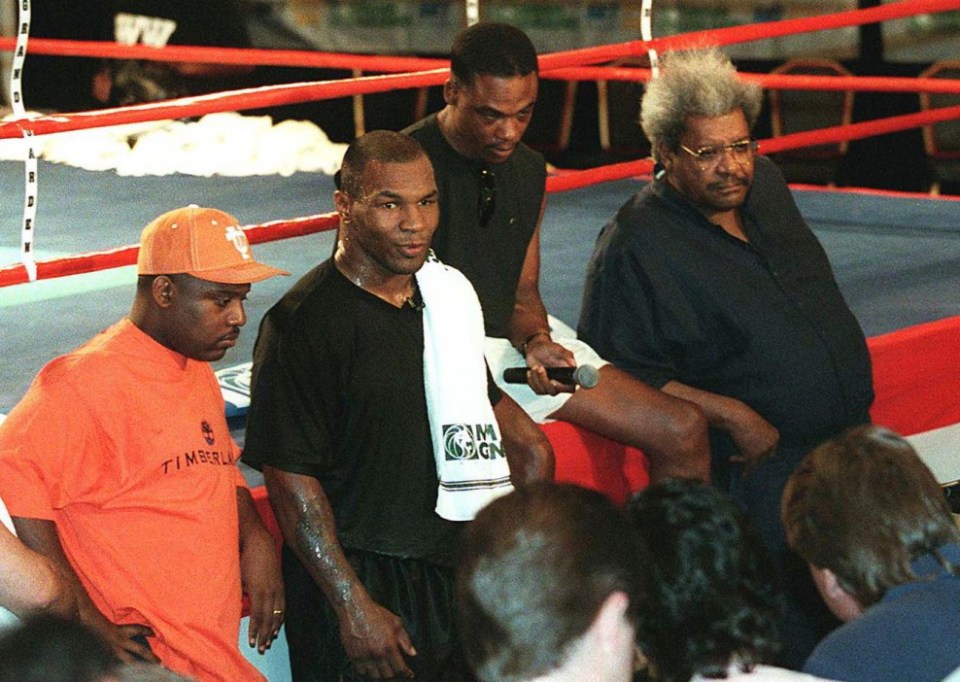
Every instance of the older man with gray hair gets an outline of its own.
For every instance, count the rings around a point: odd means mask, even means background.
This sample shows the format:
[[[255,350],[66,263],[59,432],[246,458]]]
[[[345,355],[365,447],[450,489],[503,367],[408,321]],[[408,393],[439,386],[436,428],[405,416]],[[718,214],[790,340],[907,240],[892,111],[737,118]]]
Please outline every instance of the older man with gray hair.
[[[774,556],[781,576],[788,569],[788,553],[779,516],[779,501],[786,479],[803,456],[818,443],[852,425],[868,422],[873,393],[870,361],[862,331],[836,284],[826,254],[799,212],[781,173],[770,160],[760,155],[750,132],[759,114],[762,94],[758,86],[740,79],[729,59],[717,50],[668,54],[662,75],[649,84],[642,101],[641,121],[658,165],[656,179],[631,198],[600,233],[588,269],[578,334],[614,364],[655,387],[699,405],[711,424],[712,478],[746,508]],[[787,618],[787,664],[798,666],[814,643],[814,625]],[[816,597],[795,593],[800,580],[809,583],[802,570],[793,585],[793,616],[799,616]]]

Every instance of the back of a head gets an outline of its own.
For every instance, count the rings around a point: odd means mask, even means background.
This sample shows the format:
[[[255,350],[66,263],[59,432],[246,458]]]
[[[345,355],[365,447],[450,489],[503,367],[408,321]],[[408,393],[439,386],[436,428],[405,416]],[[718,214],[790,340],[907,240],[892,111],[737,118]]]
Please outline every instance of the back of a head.
[[[751,130],[758,119],[762,103],[762,91],[759,85],[742,80],[728,57],[716,48],[711,49],[673,52],[665,55],[660,76],[648,82],[641,103],[640,123],[655,152],[660,143],[677,152],[688,116],[718,118],[737,109],[742,109]]]
[[[536,51],[528,36],[521,30],[508,24],[489,22],[480,22],[464,30],[456,37],[451,50],[451,73],[461,83],[469,86],[477,75],[487,75],[502,78],[521,76],[537,72],[538,66]]]
[[[791,547],[810,564],[833,572],[842,588],[865,608],[877,602],[888,588],[917,579],[909,565],[914,559],[927,554],[939,557],[937,549],[947,543],[959,541],[960,535],[943,492],[933,475],[907,441],[890,430],[875,425],[855,428],[819,446],[805,458],[789,479],[784,493],[782,509],[783,521]]]
[[[751,525],[732,499],[719,489],[694,480],[674,479],[650,486],[629,503],[627,517],[651,561],[648,597],[638,604],[639,620],[638,641],[663,682],[685,682],[695,673],[715,676],[735,660],[747,669],[776,652],[776,626],[780,611],[779,596],[769,579],[773,573],[769,558]]]
[[[623,514],[602,494],[569,484],[537,483],[518,489],[486,506],[466,529],[458,570],[457,582],[459,625],[466,656],[478,678],[484,682],[508,682],[526,680],[544,675],[561,667],[608,597],[615,592],[624,592],[630,599],[629,617],[634,618],[633,605],[642,587],[639,557]]]
[[[0,637],[0,682],[99,682],[110,678],[116,662],[110,650],[98,636],[78,622],[53,616],[37,616],[29,619]]]
[[[335,176],[335,182],[338,189],[353,197],[358,198],[363,195],[362,181],[364,168],[371,162],[392,163],[405,163],[426,155],[419,142],[407,135],[398,132],[385,130],[370,131],[354,140],[348,147],[344,155],[340,169]]]

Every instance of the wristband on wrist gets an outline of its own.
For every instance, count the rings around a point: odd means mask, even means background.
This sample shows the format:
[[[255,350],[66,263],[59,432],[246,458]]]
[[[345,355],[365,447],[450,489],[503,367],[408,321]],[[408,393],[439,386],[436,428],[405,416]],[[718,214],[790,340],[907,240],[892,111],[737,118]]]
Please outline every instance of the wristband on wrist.
[[[549,331],[545,330],[539,330],[527,336],[519,345],[518,349],[522,355],[526,356],[527,347],[533,340],[539,336],[544,335],[549,339],[550,335]]]

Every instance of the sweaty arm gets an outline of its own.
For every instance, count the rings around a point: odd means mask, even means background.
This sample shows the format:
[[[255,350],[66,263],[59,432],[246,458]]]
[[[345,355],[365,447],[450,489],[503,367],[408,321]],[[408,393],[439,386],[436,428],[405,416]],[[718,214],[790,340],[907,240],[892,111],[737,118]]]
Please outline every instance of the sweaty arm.
[[[72,590],[55,564],[47,558],[29,548],[4,526],[0,524],[0,604],[22,618],[39,613],[51,613],[70,618],[77,616],[76,599]]]
[[[345,556],[337,538],[333,513],[327,497],[320,483],[315,477],[287,472],[264,464],[263,472],[273,509],[286,542],[293,550],[327,598],[338,617],[341,638],[346,654],[360,674],[375,678],[411,677],[413,673],[404,660],[404,655],[415,656],[416,652],[400,618],[374,601],[360,582]]]
[[[243,591],[250,599],[250,619],[248,633],[248,643],[262,654],[268,649],[278,634],[285,608],[283,587],[279,563],[273,538],[262,523],[247,487],[237,487],[237,497],[239,521],[241,576]]]
[[[532,389],[539,394],[554,394],[570,388],[547,378],[546,367],[575,367],[574,355],[561,345],[552,341],[547,313],[539,291],[540,251],[540,232],[546,201],[544,196],[535,228],[526,252],[516,292],[516,299],[510,325],[510,342],[524,355],[529,368],[528,381]]]
[[[152,630],[145,625],[134,624],[124,625],[115,625],[102,614],[93,602],[67,558],[60,542],[54,521],[21,517],[13,517],[13,521],[19,537],[25,545],[52,561],[65,579],[75,598],[80,620],[102,636],[119,659],[125,662],[133,662],[139,659],[156,663],[160,662],[149,648],[134,638],[153,636]]]

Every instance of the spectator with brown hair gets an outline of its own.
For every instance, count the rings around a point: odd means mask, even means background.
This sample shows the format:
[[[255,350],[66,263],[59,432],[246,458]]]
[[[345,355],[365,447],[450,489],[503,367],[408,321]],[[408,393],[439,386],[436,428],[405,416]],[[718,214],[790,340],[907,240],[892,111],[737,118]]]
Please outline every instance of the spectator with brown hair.
[[[908,442],[888,429],[870,426],[853,429],[820,446],[806,457],[789,480],[783,496],[783,519],[790,546],[808,562],[815,582],[827,605],[845,624],[826,637],[807,660],[804,670],[850,682],[936,682],[960,666],[960,534],[945,496],[935,478]]]

